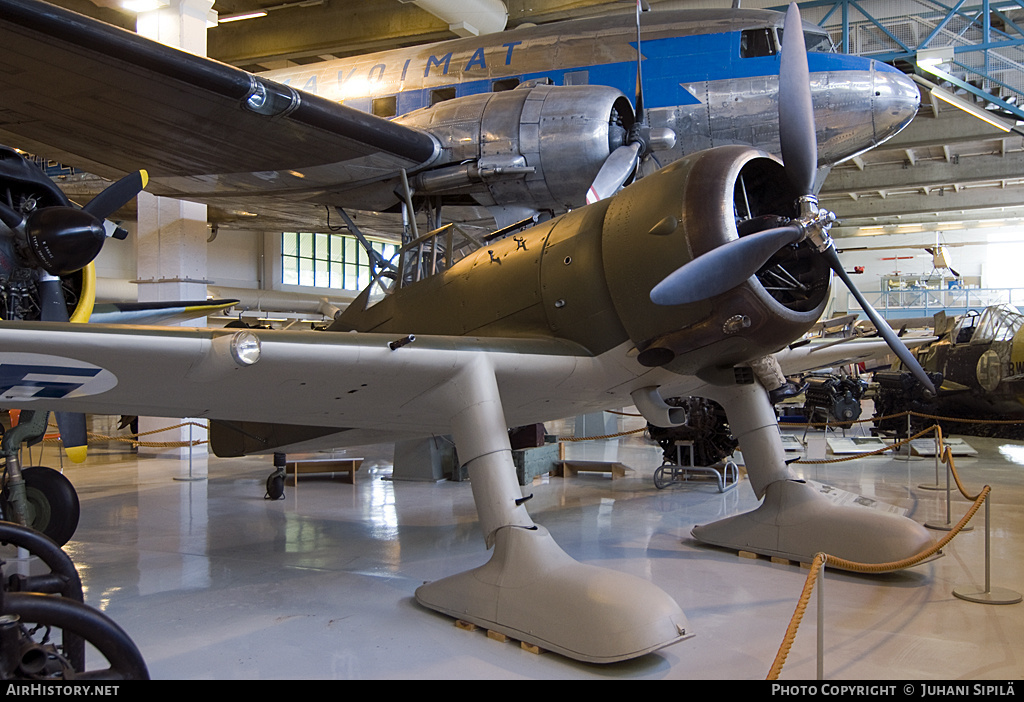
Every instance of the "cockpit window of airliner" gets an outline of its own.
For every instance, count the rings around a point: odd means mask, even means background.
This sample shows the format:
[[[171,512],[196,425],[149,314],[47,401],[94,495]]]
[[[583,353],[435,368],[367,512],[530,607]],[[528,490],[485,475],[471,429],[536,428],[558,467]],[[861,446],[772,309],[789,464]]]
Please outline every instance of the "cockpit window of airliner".
[[[822,31],[806,31],[803,33],[807,52],[814,52],[829,53],[835,51],[829,33]],[[783,40],[784,29],[778,27],[777,32],[780,45]]]
[[[740,58],[746,58],[775,55],[776,51],[773,28],[761,28],[757,29],[744,30],[741,34],[740,53]]]

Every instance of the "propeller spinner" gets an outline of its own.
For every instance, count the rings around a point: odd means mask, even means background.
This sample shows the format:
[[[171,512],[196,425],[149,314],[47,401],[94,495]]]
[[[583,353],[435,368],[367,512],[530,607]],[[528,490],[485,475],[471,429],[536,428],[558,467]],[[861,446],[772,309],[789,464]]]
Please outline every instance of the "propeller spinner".
[[[661,305],[681,305],[709,298],[739,286],[753,275],[778,251],[785,246],[808,240],[848,288],[893,352],[929,391],[936,392],[933,382],[910,351],[858,290],[842,266],[829,231],[836,218],[834,214],[819,207],[813,188],[817,159],[817,148],[806,49],[802,31],[784,32],[779,81],[779,108],[780,142],[786,175],[796,192],[804,193],[796,200],[800,215],[789,224],[738,238],[694,259],[670,274],[653,288],[650,295],[652,301]],[[802,28],[802,23],[796,3],[790,3],[784,26]]]

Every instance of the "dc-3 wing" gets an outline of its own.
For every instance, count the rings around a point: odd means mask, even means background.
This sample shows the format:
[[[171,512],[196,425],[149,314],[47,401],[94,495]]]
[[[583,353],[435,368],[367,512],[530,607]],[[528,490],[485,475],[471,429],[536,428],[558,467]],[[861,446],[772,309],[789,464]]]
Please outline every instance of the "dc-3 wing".
[[[287,196],[290,201],[330,202],[332,192],[382,180],[431,161],[438,151],[431,135],[250,74],[245,71],[153,42],[135,34],[36,0],[0,0],[0,140],[69,163],[95,174],[113,179],[144,165],[151,177],[149,190],[155,194],[211,202],[227,193]]]

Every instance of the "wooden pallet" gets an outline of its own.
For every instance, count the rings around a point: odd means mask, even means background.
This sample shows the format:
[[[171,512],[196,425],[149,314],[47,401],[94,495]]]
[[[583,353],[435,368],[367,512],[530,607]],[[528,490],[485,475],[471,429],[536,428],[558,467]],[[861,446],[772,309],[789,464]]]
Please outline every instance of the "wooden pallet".
[[[506,643],[515,639],[503,633],[493,630],[487,630],[486,634],[488,638],[502,643]],[[476,624],[463,620],[458,619],[454,622],[456,627],[465,631],[475,631],[480,628]],[[520,641],[520,647],[525,651],[539,655],[545,651],[539,647],[524,641]]]
[[[806,564],[799,561],[777,556],[769,556],[749,551],[739,550],[737,553],[739,557],[757,560],[767,560],[772,563],[786,565],[798,565],[802,567],[809,568],[811,564]]]

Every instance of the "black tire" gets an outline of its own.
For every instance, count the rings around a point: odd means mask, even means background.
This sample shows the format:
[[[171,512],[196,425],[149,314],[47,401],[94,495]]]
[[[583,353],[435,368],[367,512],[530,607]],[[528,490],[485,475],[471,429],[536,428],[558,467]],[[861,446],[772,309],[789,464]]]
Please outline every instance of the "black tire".
[[[266,494],[265,499],[272,500],[279,500],[284,498],[284,475],[272,474],[268,478],[266,484]]]
[[[26,490],[26,497],[30,507],[31,522],[28,526],[46,535],[61,547],[73,537],[78,525],[80,516],[80,503],[76,490],[70,481],[60,472],[44,466],[34,466],[22,469]]]

